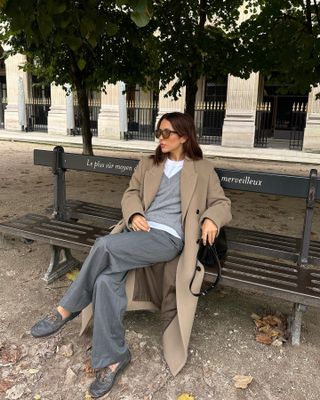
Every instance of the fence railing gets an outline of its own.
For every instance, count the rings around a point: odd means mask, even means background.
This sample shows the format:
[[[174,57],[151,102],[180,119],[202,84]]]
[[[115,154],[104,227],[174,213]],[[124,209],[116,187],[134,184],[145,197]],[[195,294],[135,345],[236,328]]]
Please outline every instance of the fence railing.
[[[225,117],[226,103],[223,101],[207,101],[196,104],[195,111],[195,123],[198,134],[198,139],[199,143],[204,144],[221,144],[223,123]]]
[[[306,125],[307,103],[301,102],[297,102],[293,104],[291,121],[291,127],[289,148],[292,149],[302,150],[304,134],[305,127]]]
[[[27,122],[26,131],[39,131],[48,132],[48,114],[51,103],[51,98],[29,98],[26,102],[26,116]]]
[[[0,103],[0,129],[4,129],[5,128],[4,119],[4,112],[6,108],[7,104],[7,98],[3,97],[2,96]]]
[[[101,105],[101,101],[99,100],[89,100],[88,104],[89,104],[90,126],[91,131],[93,136],[98,136],[98,116],[100,111]],[[72,135],[81,135],[81,116],[79,107],[77,99],[75,97],[74,102],[74,111],[75,127],[72,133]]]
[[[268,138],[270,139],[272,136],[272,121],[271,102],[266,102],[264,103],[258,103],[256,111],[256,122],[255,143],[255,147],[267,147],[268,143]]]
[[[148,103],[150,102],[143,102],[127,101],[127,110],[128,132],[124,134],[123,139],[125,140],[132,139],[152,141],[154,140],[154,132],[157,114],[158,112],[158,102]]]
[[[286,116],[284,120],[278,119],[275,122],[275,117],[273,114],[272,106],[271,102],[266,102],[258,104],[256,114],[255,147],[267,147],[271,145],[275,147],[278,146],[291,149],[296,149],[301,150],[303,145],[304,130],[306,123],[306,115],[307,103],[298,101],[293,104],[290,114]],[[277,131],[275,135],[275,130]]]

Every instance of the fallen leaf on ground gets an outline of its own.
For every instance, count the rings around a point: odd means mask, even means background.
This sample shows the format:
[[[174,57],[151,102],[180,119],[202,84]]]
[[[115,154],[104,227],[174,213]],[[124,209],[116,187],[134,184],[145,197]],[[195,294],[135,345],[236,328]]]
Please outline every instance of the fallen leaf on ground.
[[[253,377],[249,375],[250,376],[242,375],[235,375],[237,376],[233,377],[234,384],[236,388],[245,389],[246,389],[248,385],[252,382],[253,378]]]
[[[94,371],[91,365],[91,363],[90,359],[87,359],[84,363],[83,370],[85,374],[90,376],[94,374]]]
[[[4,393],[14,385],[15,384],[11,381],[9,380],[3,379],[1,380],[0,381],[0,394],[3,393]]]
[[[266,333],[260,333],[260,332],[256,334],[256,341],[263,344],[270,345],[272,342],[272,337]]]
[[[38,355],[39,357],[48,358],[53,357],[56,353],[57,344],[59,340],[59,334],[55,336],[50,338],[49,338],[44,341],[39,342],[35,350],[35,355]]]
[[[11,387],[6,393],[6,399],[13,400],[21,399],[25,399],[30,392],[30,389],[28,388],[26,384],[18,384],[18,385]]]
[[[78,270],[80,269],[75,269],[71,271],[66,274],[67,279],[68,279],[72,281],[74,281],[78,275],[80,271]]]
[[[272,346],[279,347],[281,347],[283,345],[283,341],[280,339],[276,339],[272,342]]]
[[[66,375],[65,382],[65,386],[70,386],[74,384],[75,384],[76,380],[77,380],[77,376],[73,370],[69,367],[66,372],[65,377]]]
[[[39,371],[39,369],[38,369],[30,368],[32,369],[28,369],[28,373],[32,375],[38,373]]]
[[[20,348],[19,348],[15,345],[3,345],[0,349],[0,365],[5,366],[13,364],[15,364],[20,360],[22,356],[22,352]]]
[[[34,400],[41,400],[41,395],[37,394],[34,396]]]
[[[280,326],[282,325],[282,321],[278,316],[274,315],[268,315],[262,318],[262,320],[268,324],[272,326]]]
[[[72,343],[71,343],[67,345],[63,345],[59,348],[58,353],[66,357],[71,357],[73,354],[73,347]]]
[[[254,321],[256,333],[256,341],[263,344],[270,345],[275,342],[274,346],[281,346],[285,342],[288,337],[287,326],[287,322],[285,317],[281,315],[273,315],[269,314],[263,317],[255,318],[259,316],[252,314],[251,317]]]
[[[92,398],[90,394],[88,393],[90,392],[86,392],[85,395],[84,400],[92,400]]]
[[[182,393],[184,394],[179,395],[177,399],[178,400],[195,400],[194,396],[191,396],[193,395],[186,393]]]

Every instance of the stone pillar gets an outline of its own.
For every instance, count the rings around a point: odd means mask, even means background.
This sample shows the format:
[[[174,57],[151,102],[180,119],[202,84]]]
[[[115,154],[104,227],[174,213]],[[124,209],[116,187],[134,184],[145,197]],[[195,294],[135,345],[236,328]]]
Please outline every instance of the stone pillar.
[[[316,95],[320,93],[320,83],[318,86],[312,89],[309,95],[308,104],[307,114],[306,127],[304,132],[303,151],[309,151],[320,152],[320,99],[316,100]]]
[[[67,135],[67,123],[66,100],[66,91],[61,87],[63,86],[58,86],[53,83],[51,85],[51,104],[50,109],[48,113],[48,134],[63,135]]]
[[[185,107],[185,90],[184,86],[181,90],[181,96],[176,100],[175,101],[173,97],[165,97],[165,95],[168,91],[173,86],[174,82],[173,80],[166,88],[165,90],[159,92],[159,104],[158,109],[159,107],[158,114],[156,119],[156,123],[157,123],[163,114],[176,111],[178,112],[182,112],[183,114]]]
[[[100,112],[98,116],[98,137],[116,140],[120,140],[120,125],[119,102],[119,83],[115,84],[106,84],[106,94],[101,90],[101,107]]]
[[[24,55],[17,54],[9,57],[5,60],[6,70],[7,96],[7,106],[4,112],[4,125],[6,130],[21,130],[21,127],[19,123],[18,112],[18,85],[19,77],[21,77],[23,81],[24,87],[25,99],[29,98],[28,93],[28,74],[18,67],[25,64],[26,59]]]
[[[196,94],[195,109],[194,120],[197,134],[202,135],[203,133],[203,122],[205,113],[203,111],[205,108],[205,101],[204,103],[205,95],[205,88],[206,80],[205,76],[203,76],[197,81],[197,85],[198,89]]]
[[[255,122],[257,102],[259,86],[259,73],[252,73],[249,78],[246,80],[234,77],[229,75],[227,93],[226,115],[224,121],[222,137],[222,146],[252,148],[254,144],[255,128]]]

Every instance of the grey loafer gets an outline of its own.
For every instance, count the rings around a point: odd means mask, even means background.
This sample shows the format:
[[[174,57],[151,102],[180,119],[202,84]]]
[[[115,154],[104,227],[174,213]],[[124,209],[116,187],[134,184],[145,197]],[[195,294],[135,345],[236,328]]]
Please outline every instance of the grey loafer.
[[[48,336],[56,332],[62,328],[65,324],[75,318],[80,312],[73,313],[67,318],[63,319],[59,312],[54,313],[49,315],[37,322],[31,329],[31,335],[35,338]]]
[[[97,398],[102,396],[108,393],[111,389],[119,373],[123,371],[131,361],[131,354],[129,350],[125,359],[119,362],[119,364],[113,372],[107,365],[107,367],[96,370],[96,378],[94,382],[90,386],[89,390],[90,394],[93,398]]]

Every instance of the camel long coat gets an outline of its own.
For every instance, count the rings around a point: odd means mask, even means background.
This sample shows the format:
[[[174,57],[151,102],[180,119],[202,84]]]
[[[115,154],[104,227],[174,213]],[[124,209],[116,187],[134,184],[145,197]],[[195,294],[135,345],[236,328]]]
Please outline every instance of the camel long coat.
[[[148,309],[153,310],[160,309],[164,330],[162,335],[164,356],[173,375],[175,375],[182,369],[186,362],[188,353],[188,346],[198,299],[190,293],[189,285],[195,272],[198,240],[201,236],[201,224],[204,218],[209,218],[216,223],[218,230],[232,219],[231,213],[230,200],[225,196],[219,180],[211,162],[207,160],[193,161],[185,158],[180,180],[182,221],[185,234],[185,244],[182,253],[172,261],[135,270],[129,272],[126,284],[126,289],[128,301],[128,310]],[[122,203],[123,218],[114,228],[111,233],[120,233],[126,226],[130,228],[130,219],[133,214],[138,213],[144,215],[154,198],[159,188],[164,167],[164,163],[155,166],[152,159],[144,157],[139,163],[123,196]],[[196,274],[193,284],[193,293],[200,290],[204,274],[204,269],[202,265],[200,269]],[[92,315],[92,309],[89,305],[83,312],[81,333],[84,331]]]

